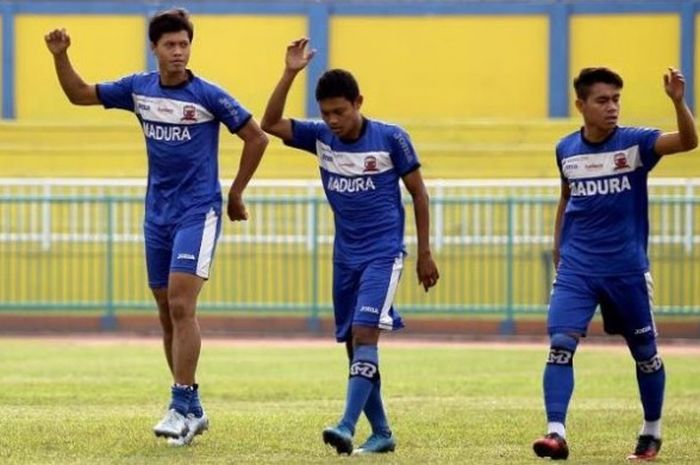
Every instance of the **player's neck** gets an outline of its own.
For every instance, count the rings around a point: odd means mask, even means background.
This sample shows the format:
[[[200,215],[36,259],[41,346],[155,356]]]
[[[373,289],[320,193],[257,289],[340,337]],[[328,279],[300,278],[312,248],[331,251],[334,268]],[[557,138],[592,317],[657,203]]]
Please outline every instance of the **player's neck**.
[[[190,79],[190,73],[186,70],[179,71],[170,73],[166,72],[160,72],[160,81],[161,85],[168,87],[173,87],[178,86],[186,82]]]
[[[356,141],[363,135],[366,128],[366,119],[360,115],[360,118],[357,125],[353,129],[348,135],[340,139],[347,143],[351,143]]]
[[[582,133],[585,140],[594,144],[604,142],[615,130],[615,128],[608,129],[600,128],[593,126],[584,125]]]

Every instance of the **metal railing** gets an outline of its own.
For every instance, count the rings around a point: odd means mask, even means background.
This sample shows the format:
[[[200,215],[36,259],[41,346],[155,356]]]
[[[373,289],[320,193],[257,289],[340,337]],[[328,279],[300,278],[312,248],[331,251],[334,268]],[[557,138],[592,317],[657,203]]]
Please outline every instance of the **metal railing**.
[[[154,308],[146,283],[142,228],[144,183],[140,180],[90,180],[0,179],[0,310],[92,310],[105,313],[107,321],[121,310]],[[425,295],[415,283],[413,255],[415,232],[412,210],[407,203],[406,240],[409,252],[396,304],[405,312],[434,312],[454,314],[494,313],[509,321],[520,315],[545,312],[553,273],[551,262],[551,236],[559,186],[558,180],[499,180],[491,181],[430,181],[432,247],[443,277],[435,291]],[[247,223],[226,223],[217,250],[211,282],[206,286],[199,303],[201,310],[293,312],[309,316],[311,321],[331,310],[331,289],[333,218],[317,181],[259,181],[251,185],[245,199],[252,217]],[[700,179],[653,181],[650,186],[650,254],[656,285],[656,309],[659,314],[700,314],[700,198]]]

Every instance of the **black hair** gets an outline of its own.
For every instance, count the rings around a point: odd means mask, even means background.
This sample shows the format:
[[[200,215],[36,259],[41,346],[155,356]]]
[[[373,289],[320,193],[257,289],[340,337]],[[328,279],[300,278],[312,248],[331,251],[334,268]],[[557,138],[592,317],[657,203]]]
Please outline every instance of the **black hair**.
[[[149,28],[148,32],[151,43],[156,44],[163,34],[175,32],[186,31],[188,35],[190,42],[193,40],[194,31],[194,27],[189,18],[189,13],[184,8],[173,8],[156,13],[149,21]]]
[[[606,67],[591,67],[589,68],[583,68],[573,82],[573,85],[578,99],[585,100],[589,96],[591,87],[597,83],[609,84],[621,89],[623,88],[623,81],[620,75]]]
[[[360,95],[358,83],[350,72],[340,69],[332,69],[325,72],[319,79],[316,87],[315,94],[316,100],[319,101],[329,98],[342,97],[354,103]]]

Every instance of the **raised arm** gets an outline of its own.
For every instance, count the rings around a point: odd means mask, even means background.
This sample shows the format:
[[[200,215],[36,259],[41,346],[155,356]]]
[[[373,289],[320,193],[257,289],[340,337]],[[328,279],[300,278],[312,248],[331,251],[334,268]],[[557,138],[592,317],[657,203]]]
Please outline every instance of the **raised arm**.
[[[53,56],[56,73],[63,91],[71,103],[78,105],[97,105],[101,103],[98,97],[95,85],[85,83],[74,69],[68,57],[67,50],[71,44],[70,37],[65,29],[56,29],[45,35],[45,40],[47,47]]]
[[[698,143],[698,138],[694,118],[684,99],[685,83],[684,77],[680,71],[673,68],[669,68],[669,73],[664,75],[664,87],[666,93],[672,101],[675,109],[677,122],[678,131],[674,132],[665,133],[658,137],[654,147],[657,154],[662,155],[666,155],[691,150],[697,147]]]
[[[261,121],[261,126],[264,131],[277,137],[283,140],[291,140],[293,137],[291,120],[283,117],[284,109],[288,93],[297,74],[306,67],[315,54],[315,50],[311,50],[307,48],[309,41],[307,38],[301,38],[291,43],[287,48],[285,59],[285,68],[283,74],[270,97],[267,104],[264,115]]]
[[[228,194],[227,212],[230,220],[235,221],[245,220],[249,217],[241,196],[257,168],[268,144],[268,138],[253,118],[250,118],[246,124],[236,133],[243,141],[243,147],[238,172],[232,184]]]
[[[566,181],[562,179],[561,184],[561,191],[555,219],[553,256],[553,260],[555,268],[558,268],[560,257],[561,231],[564,215],[571,193],[569,185]]]
[[[421,174],[420,169],[416,169],[405,176],[402,179],[413,200],[414,212],[416,226],[418,247],[417,248],[417,264],[416,269],[419,283],[423,285],[425,292],[436,284],[439,278],[439,274],[438,269],[431,255],[429,229],[429,198]]]

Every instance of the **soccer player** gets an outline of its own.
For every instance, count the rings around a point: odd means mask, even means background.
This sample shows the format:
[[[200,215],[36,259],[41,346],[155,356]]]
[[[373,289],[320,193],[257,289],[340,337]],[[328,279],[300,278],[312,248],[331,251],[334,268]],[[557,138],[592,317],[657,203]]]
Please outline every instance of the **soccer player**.
[[[566,438],[565,419],[574,384],[573,359],[580,338],[584,337],[597,305],[600,305],[606,333],[623,335],[636,364],[636,374],[644,416],[635,451],[627,458],[634,460],[653,460],[661,447],[661,418],[665,379],[664,365],[657,352],[656,331],[653,316],[653,287],[647,254],[649,228],[647,180],[648,174],[663,156],[693,149],[698,142],[693,116],[684,101],[685,80],[678,70],[671,68],[663,79],[665,90],[675,109],[678,131],[665,133],[655,129],[618,126],[622,78],[608,68],[584,68],[575,79],[576,105],[583,117],[583,127],[560,141],[556,149],[557,162],[561,176],[561,194],[556,217],[554,240],[554,260],[557,272],[549,307],[548,324],[551,346],[543,378],[544,398],[549,432],[532,445],[537,456],[565,460],[569,454]]]
[[[340,453],[352,454],[355,426],[363,410],[372,426],[372,434],[354,453],[383,453],[395,450],[395,443],[382,402],[378,352],[379,330],[396,330],[403,327],[402,319],[392,305],[404,261],[404,216],[399,183],[400,177],[413,198],[418,240],[417,271],[419,281],[427,292],[439,280],[438,270],[431,256],[429,241],[429,204],[417,156],[407,134],[400,127],[365,118],[360,111],[363,100],[354,77],[347,71],[336,69],[326,71],[318,81],[315,94],[324,122],[286,119],[283,115],[287,94],[297,74],[306,67],[315,52],[308,48],[308,39],[301,38],[287,47],[284,73],[269,99],[261,124],[263,130],[283,140],[286,145],[316,154],[326,195],[334,213],[335,225],[333,295],[337,342],[345,342],[350,363],[345,412],[337,426],[326,428],[322,434],[324,442],[332,445]]]
[[[53,55],[56,72],[63,91],[72,103],[78,105],[102,105],[106,108],[118,108],[135,113],[145,137],[149,166],[144,225],[146,257],[149,284],[158,307],[166,359],[174,381],[168,413],[154,428],[156,436],[167,437],[176,445],[188,444],[196,434],[200,434],[208,428],[208,419],[201,406],[195,376],[201,345],[199,326],[195,315],[198,294],[208,277],[221,227],[222,200],[218,169],[219,122],[243,140],[243,147],[238,172],[228,192],[227,214],[231,221],[246,220],[248,215],[242,199],[243,192],[259,163],[269,140],[248,112],[224,90],[196,76],[187,68],[193,36],[193,26],[186,10],[172,9],[158,13],[150,19],[148,32],[152,50],[158,62],[158,72],[128,75],[117,81],[94,85],[85,83],[72,66],[67,53],[71,40],[65,29],[55,29],[45,36],[47,47]]]

